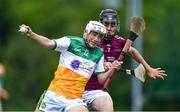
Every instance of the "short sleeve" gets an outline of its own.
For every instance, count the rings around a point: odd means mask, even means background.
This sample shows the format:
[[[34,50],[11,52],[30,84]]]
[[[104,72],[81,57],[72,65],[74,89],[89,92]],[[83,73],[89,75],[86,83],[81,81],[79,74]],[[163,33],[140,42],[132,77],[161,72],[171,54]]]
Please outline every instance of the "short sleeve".
[[[103,65],[104,61],[104,55],[103,55],[97,64],[96,69],[95,67],[95,72],[96,74],[100,74],[105,72],[104,67],[104,63]]]
[[[61,37],[63,38],[56,39],[54,40],[56,47],[53,49],[56,51],[61,51],[59,52],[66,51],[67,50],[70,44],[70,39],[67,37]]]

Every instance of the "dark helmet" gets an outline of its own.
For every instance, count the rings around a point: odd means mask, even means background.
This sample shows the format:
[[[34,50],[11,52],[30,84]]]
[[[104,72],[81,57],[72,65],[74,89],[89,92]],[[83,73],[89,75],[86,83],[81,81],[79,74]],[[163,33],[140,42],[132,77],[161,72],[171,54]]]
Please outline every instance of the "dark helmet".
[[[120,30],[119,19],[118,15],[116,10],[110,9],[105,9],[103,10],[102,10],[99,16],[99,21],[105,25],[106,27],[105,23],[106,21],[113,22],[111,21],[117,22],[115,24],[117,25],[117,29],[115,30],[119,31]],[[116,31],[115,33],[111,35],[107,34],[104,38],[104,40],[110,40],[114,35],[115,37]]]
[[[119,19],[118,15],[116,11],[117,10],[109,9],[105,9],[103,10],[102,10],[99,16],[99,20],[100,22],[107,21],[117,21],[118,23]]]

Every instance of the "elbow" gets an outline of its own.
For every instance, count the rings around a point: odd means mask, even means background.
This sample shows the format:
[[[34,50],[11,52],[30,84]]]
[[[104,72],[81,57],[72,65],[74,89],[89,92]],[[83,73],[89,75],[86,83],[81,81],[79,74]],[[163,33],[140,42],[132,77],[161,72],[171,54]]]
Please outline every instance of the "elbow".
[[[134,48],[132,48],[130,54],[131,52],[131,54],[133,57],[137,55],[138,53],[138,51]]]
[[[107,76],[104,74],[102,75],[98,75],[98,81],[101,85],[105,85],[104,84],[107,79]]]
[[[54,46],[53,42],[51,41],[48,42],[42,46],[45,48],[52,49]]]
[[[51,49],[53,47],[50,45],[46,45],[48,44],[42,46],[45,48]]]
[[[100,80],[99,81],[99,82],[102,86],[104,83],[104,81]]]
[[[98,78],[98,80],[99,84],[104,85],[105,80],[101,79],[103,78]]]

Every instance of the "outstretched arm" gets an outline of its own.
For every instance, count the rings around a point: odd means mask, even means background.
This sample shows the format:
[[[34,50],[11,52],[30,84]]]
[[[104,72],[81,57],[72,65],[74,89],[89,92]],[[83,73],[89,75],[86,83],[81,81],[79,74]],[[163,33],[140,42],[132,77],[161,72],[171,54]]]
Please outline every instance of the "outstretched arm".
[[[152,68],[144,59],[141,55],[135,48],[131,47],[129,50],[129,51],[132,56],[137,62],[142,64],[145,68],[149,77],[154,78],[152,79],[160,78],[164,79],[165,75],[166,77],[167,75],[164,70],[161,70],[161,68]]]
[[[27,31],[21,33],[29,37],[44,47],[47,48],[51,49],[54,48],[55,44],[53,40],[51,40],[44,36],[39,35],[33,32],[31,28],[28,26],[23,24],[19,27],[24,27]]]

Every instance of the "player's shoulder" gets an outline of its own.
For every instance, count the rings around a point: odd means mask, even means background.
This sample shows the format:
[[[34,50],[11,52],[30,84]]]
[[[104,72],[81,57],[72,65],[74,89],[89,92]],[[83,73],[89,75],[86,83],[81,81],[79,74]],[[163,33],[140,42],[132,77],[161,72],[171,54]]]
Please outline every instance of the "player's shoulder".
[[[78,36],[66,36],[66,37],[71,39],[74,40],[79,40],[79,41],[83,40],[83,38]]]
[[[84,41],[85,40],[81,37],[77,36],[67,36],[67,38],[69,38],[71,42],[76,42],[83,43]]]

